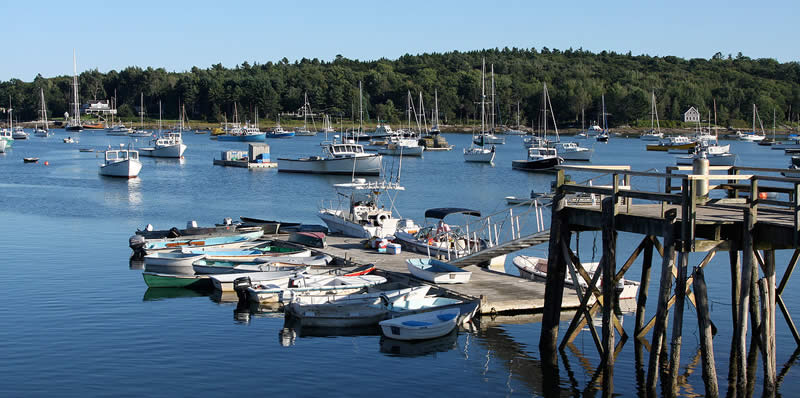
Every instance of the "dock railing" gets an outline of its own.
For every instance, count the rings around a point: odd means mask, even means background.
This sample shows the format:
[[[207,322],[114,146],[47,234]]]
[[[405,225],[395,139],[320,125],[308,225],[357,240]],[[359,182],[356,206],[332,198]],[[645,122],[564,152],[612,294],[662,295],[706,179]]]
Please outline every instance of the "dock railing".
[[[634,199],[661,203],[661,211],[662,217],[668,205],[676,205],[681,207],[681,237],[686,250],[690,251],[694,249],[696,214],[697,206],[705,204],[712,200],[710,194],[714,191],[725,191],[727,199],[715,199],[714,202],[747,203],[755,214],[759,205],[765,205],[786,208],[792,212],[796,243],[800,237],[800,178],[754,174],[741,174],[741,172],[764,173],[782,173],[788,169],[782,169],[730,166],[709,166],[709,174],[692,174],[693,166],[668,167],[665,173],[631,171],[628,166],[587,166],[563,165],[557,166],[556,193],[598,195],[602,197],[612,197],[615,205],[615,215],[622,209],[629,211]],[[577,171],[590,173],[611,174],[611,184],[604,186],[579,184],[565,180],[565,171]],[[654,191],[636,190],[632,182],[633,178],[664,179],[664,191]],[[759,186],[759,181],[768,181],[783,185]],[[779,194],[788,194],[788,200],[777,200]],[[672,185],[675,180],[681,181],[679,186]],[[697,192],[708,192],[700,197]],[[724,174],[710,174],[713,172],[724,172]]]
[[[448,261],[476,253],[482,250],[521,238],[531,233],[542,232],[544,224],[542,204],[536,199],[522,204],[515,205],[466,224],[457,230],[442,231],[431,237],[434,241],[443,242],[453,242],[439,251],[446,251],[446,257]],[[536,232],[530,232],[532,226]]]

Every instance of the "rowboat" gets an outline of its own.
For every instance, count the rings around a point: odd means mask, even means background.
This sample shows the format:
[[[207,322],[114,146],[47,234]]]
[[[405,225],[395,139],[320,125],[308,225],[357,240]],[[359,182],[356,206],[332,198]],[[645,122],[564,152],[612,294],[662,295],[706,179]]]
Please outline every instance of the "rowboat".
[[[392,300],[387,304],[387,308],[390,312],[390,317],[406,316],[407,315],[446,309],[455,309],[459,310],[458,324],[469,322],[477,311],[480,304],[478,300],[466,301],[453,298],[430,296],[410,295],[408,296],[401,296]]]
[[[239,272],[263,272],[279,270],[299,270],[304,269],[308,266],[301,264],[273,263],[264,263],[260,264],[252,263],[244,263],[231,261],[211,260],[206,258],[193,262],[193,268],[195,273],[204,274],[223,274]]]
[[[205,258],[205,254],[199,254],[175,252],[156,252],[144,256],[145,271],[159,273],[186,275],[194,275],[195,271],[193,267],[193,263],[198,260]]]
[[[310,232],[299,231],[295,232],[291,232],[288,241],[294,243],[296,243],[311,247],[318,248],[324,248],[327,246],[325,233],[321,232]]]
[[[455,329],[457,325],[457,319],[459,315],[459,310],[456,308],[452,309],[446,309],[398,317],[382,321],[379,324],[384,335],[391,338],[401,340],[420,340],[438,338],[446,335]]]
[[[424,297],[429,291],[432,285],[425,285],[421,286],[390,290],[381,290],[381,286],[376,286],[368,287],[366,293],[346,294],[330,294],[326,295],[308,294],[304,294],[294,295],[292,291],[286,291],[282,299],[283,303],[290,303],[297,302],[303,304],[346,303],[358,303],[373,302],[377,299],[394,300],[404,296],[409,301],[419,297]]]
[[[139,234],[132,236],[129,240],[129,246],[136,252],[143,249],[146,252],[162,250],[171,250],[180,249],[184,247],[218,246],[252,241],[262,236],[264,232],[259,228],[254,228],[254,231],[241,229],[229,231],[225,235],[217,233],[158,238],[147,238]]]
[[[208,260],[215,261],[248,262],[252,262],[258,260],[264,260],[269,261],[270,258],[279,256],[284,257],[310,257],[311,251],[307,250],[276,246],[266,245],[268,246],[257,246],[244,250],[234,250],[214,248],[196,247],[188,247],[182,249],[184,253],[200,254],[204,254]]]
[[[546,280],[547,274],[547,259],[538,257],[531,256],[517,255],[512,261],[519,271],[523,278],[534,280]],[[635,299],[638,291],[640,282],[628,280],[623,278],[618,283],[616,289],[619,295],[619,299]],[[593,263],[587,263],[582,265],[589,275],[593,276],[600,264],[595,262]],[[571,275],[567,271],[564,281],[565,284],[572,286],[573,282]],[[587,288],[588,284],[581,279],[578,284],[583,288]],[[599,280],[598,286],[602,285]]]
[[[188,287],[195,288],[206,288],[211,286],[210,278],[206,275],[180,275],[145,271],[142,274],[147,286],[153,288],[184,288]]]
[[[411,274],[417,278],[439,284],[448,284],[467,283],[471,276],[471,272],[438,260],[426,258],[414,258],[406,260],[407,267]]]
[[[273,284],[255,284],[247,289],[249,300],[261,303],[268,302],[278,302],[284,291],[291,290],[293,294],[349,294],[356,293],[365,289],[370,286],[381,284],[386,282],[386,278],[378,276],[367,275],[357,276],[325,276],[315,275],[292,280],[293,286],[281,286]]]
[[[374,302],[369,304],[359,303],[342,303],[336,302],[321,304],[302,304],[298,302],[294,302],[285,307],[286,313],[300,320],[301,327],[324,327],[328,328],[347,327],[360,327],[374,325],[387,317],[388,311],[382,304],[379,297]]]

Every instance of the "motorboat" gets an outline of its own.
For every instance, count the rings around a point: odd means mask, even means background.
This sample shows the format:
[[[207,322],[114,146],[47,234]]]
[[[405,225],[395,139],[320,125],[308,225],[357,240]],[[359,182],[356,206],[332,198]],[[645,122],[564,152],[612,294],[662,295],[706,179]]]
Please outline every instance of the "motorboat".
[[[532,256],[518,255],[511,261],[519,272],[521,277],[532,280],[543,281],[547,279],[548,261],[546,258]],[[636,297],[640,283],[636,281],[627,280],[623,278],[617,284],[616,289],[619,299],[634,299]],[[591,278],[598,269],[599,263],[595,262],[591,263],[583,263],[582,266]],[[573,286],[573,279],[568,271],[563,282],[567,285]],[[588,284],[580,278],[579,285],[584,289],[588,287]],[[602,286],[601,281],[598,281],[598,287]]]
[[[12,138],[15,140],[25,140],[29,138],[28,133],[25,132],[22,127],[18,126],[17,126],[13,129],[12,134]]]
[[[465,162],[493,163],[496,153],[496,149],[494,145],[489,148],[478,146],[472,146],[469,148],[464,148],[463,153]]]
[[[680,136],[675,136],[667,137],[661,140],[656,144],[646,145],[646,151],[666,151],[673,150],[688,151],[682,153],[687,153],[694,150],[697,143],[689,138],[688,137],[679,135]]]
[[[296,135],[296,131],[288,131],[284,129],[279,124],[269,131],[265,133],[265,138],[289,138]]]
[[[105,151],[105,158],[104,163],[99,166],[99,174],[104,176],[128,178],[136,178],[139,174],[142,168],[142,164],[139,159],[139,154],[137,150],[124,149],[110,150]]]
[[[558,156],[558,151],[554,148],[538,147],[528,148],[528,156],[526,160],[512,160],[512,169],[528,171],[542,171],[553,170],[554,167],[562,163],[563,159]]]
[[[73,138],[70,136],[62,139],[63,143],[69,143],[67,144],[77,143],[77,141]]]
[[[291,159],[287,158],[278,158],[278,172],[353,175],[380,175],[382,164],[382,155],[365,153],[363,145],[352,143],[346,143],[331,141],[321,143],[323,150],[323,156],[315,156]]]
[[[266,133],[253,126],[232,126],[225,134],[217,136],[218,141],[228,141],[251,142],[261,142],[265,141]]]
[[[149,157],[170,158],[181,158],[187,147],[182,140],[182,134],[178,132],[168,132],[150,142],[152,146],[137,149],[141,156]]]
[[[574,142],[558,142],[553,144],[553,147],[556,148],[558,154],[564,161],[590,161],[594,151],[594,148],[585,148]]]
[[[127,136],[133,132],[133,129],[130,128],[121,123],[118,123],[106,128],[106,135],[113,136]]]
[[[704,150],[702,150],[693,155],[687,156],[681,156],[676,159],[676,165],[693,165],[695,159],[702,157],[705,157],[709,162],[709,166],[734,166],[736,158],[736,155],[731,153],[709,153]]]
[[[490,132],[485,132],[478,135],[473,141],[477,145],[481,146],[488,145],[492,145],[505,144],[505,139],[494,134]]]
[[[790,162],[789,168],[785,171],[781,172],[782,176],[793,178],[800,178],[800,156],[792,156]]]
[[[377,152],[382,155],[403,156],[420,156],[424,153],[425,147],[420,145],[419,144],[417,138],[409,138],[394,136],[392,137],[388,137],[388,141],[385,146],[378,148]]]
[[[209,227],[199,227],[195,221],[189,221],[183,230],[175,227],[165,230],[154,230],[153,226],[149,224],[142,230],[138,229],[129,239],[129,245],[134,252],[140,253],[142,257],[150,251],[180,249],[184,247],[195,247],[221,245],[238,244],[253,241],[263,235],[263,230],[259,227],[243,227],[236,224],[228,223],[219,226]]]
[[[411,275],[420,279],[438,284],[456,284],[469,282],[471,276],[471,272],[438,260],[427,258],[413,258],[406,260],[407,267]]]
[[[386,182],[368,182],[364,179],[356,179],[352,183],[334,184],[340,200],[337,207],[330,206],[321,209],[319,215],[331,232],[359,238],[370,238],[374,237],[383,238],[394,235],[398,230],[405,231],[415,231],[419,229],[412,220],[394,217],[394,199],[399,191],[405,188],[396,183]],[[383,198],[387,198],[386,204]]]
[[[423,227],[417,230],[399,230],[395,232],[395,242],[409,250],[435,257],[460,257],[471,251],[481,250],[487,246],[484,240],[468,236],[466,229],[459,226],[446,223],[445,218],[451,215],[462,214],[460,215],[481,218],[480,211],[463,208],[433,208],[425,211],[425,219],[438,220],[435,224]]]

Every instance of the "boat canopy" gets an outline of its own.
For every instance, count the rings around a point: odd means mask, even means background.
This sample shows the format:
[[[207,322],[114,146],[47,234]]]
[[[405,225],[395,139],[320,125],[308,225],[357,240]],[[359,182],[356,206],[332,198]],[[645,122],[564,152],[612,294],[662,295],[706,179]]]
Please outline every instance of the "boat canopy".
[[[463,208],[433,208],[425,211],[424,217],[427,218],[443,219],[450,214],[459,213],[463,214],[477,217],[481,217],[480,211]]]

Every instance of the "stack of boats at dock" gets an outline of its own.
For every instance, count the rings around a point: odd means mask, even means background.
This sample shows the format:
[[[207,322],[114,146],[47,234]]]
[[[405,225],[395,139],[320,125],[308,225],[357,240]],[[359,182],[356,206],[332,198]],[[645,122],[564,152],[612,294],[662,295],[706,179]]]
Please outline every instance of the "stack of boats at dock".
[[[223,224],[201,228],[191,221],[185,229],[154,230],[149,226],[128,239],[131,248],[142,256],[144,267],[143,277],[149,288],[170,288],[215,289],[221,292],[236,292],[241,303],[264,304],[277,303],[284,308],[287,316],[305,328],[372,327],[381,327],[387,337],[402,340],[414,340],[440,337],[452,332],[459,323],[469,321],[478,309],[478,302],[427,295],[432,285],[411,286],[388,283],[384,276],[373,275],[374,264],[335,268],[329,255],[315,255],[307,248],[284,241],[256,241],[268,229],[280,230],[280,226],[249,226],[226,219]],[[470,273],[457,268],[443,269],[447,264],[415,259],[415,267],[430,276],[421,278],[440,283],[467,282]],[[435,279],[444,274],[442,281]]]

